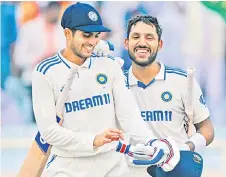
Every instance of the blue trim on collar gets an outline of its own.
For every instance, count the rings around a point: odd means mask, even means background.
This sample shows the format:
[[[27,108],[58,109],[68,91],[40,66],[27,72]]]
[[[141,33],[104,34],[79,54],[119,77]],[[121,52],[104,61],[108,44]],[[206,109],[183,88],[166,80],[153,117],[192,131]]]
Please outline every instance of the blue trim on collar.
[[[166,68],[165,66],[164,73],[164,80],[166,80]]]
[[[90,69],[92,61],[91,62],[92,58],[91,56],[90,59],[89,67],[88,68]]]
[[[70,69],[72,68],[60,57],[59,53],[57,54],[61,61]]]
[[[155,78],[146,85],[140,81],[137,81],[138,88],[139,87],[140,87],[144,89],[146,88],[155,82]]]

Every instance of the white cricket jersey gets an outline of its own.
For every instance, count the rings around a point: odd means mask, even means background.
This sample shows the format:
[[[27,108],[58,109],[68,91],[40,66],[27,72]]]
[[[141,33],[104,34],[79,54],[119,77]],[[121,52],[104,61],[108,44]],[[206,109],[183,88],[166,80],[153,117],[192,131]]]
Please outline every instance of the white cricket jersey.
[[[144,142],[151,138],[151,133],[143,121],[141,121],[139,108],[132,95],[128,90],[125,85],[123,72],[116,62],[110,59],[104,58],[89,58],[80,66],[72,63],[63,57],[60,52],[58,54],[41,62],[36,67],[33,73],[32,87],[33,107],[38,128],[44,140],[53,146],[52,153],[64,157],[68,157],[91,156],[100,153],[109,151],[116,148],[117,141],[105,145],[99,148],[93,148],[93,141],[96,135],[101,133],[108,128],[117,128],[119,122],[124,131],[129,133],[129,136],[137,142]],[[55,106],[59,95],[63,88],[67,78],[70,72],[70,68],[78,67],[78,73],[73,82],[66,101],[63,114],[64,120],[61,128],[56,122],[56,110]]]
[[[160,61],[161,68],[160,71],[154,79],[147,85],[146,85],[141,82],[133,75],[132,70],[132,65],[129,71],[125,72],[126,78],[126,82],[128,87],[133,93],[135,97],[141,111],[141,116],[155,136],[159,138],[165,138],[170,135],[178,144],[182,144],[186,142],[188,138],[184,127],[185,123],[186,114],[185,109],[186,91],[187,83],[187,73],[181,70],[163,65]],[[199,85],[195,79],[194,84],[193,105],[194,111],[193,124],[199,123],[209,117],[209,111],[206,105]]]

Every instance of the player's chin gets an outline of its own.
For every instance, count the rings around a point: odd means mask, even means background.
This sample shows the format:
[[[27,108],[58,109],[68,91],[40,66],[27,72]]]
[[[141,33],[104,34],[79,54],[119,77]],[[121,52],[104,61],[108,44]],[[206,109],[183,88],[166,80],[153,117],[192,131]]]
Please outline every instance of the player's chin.
[[[140,55],[136,55],[135,53],[135,59],[140,62],[147,62],[150,56],[151,55],[142,55],[144,56]]]
[[[136,62],[142,64],[144,64],[148,62],[148,58],[138,58],[140,57],[136,58]]]
[[[91,57],[92,53],[89,53],[86,52],[82,53],[83,58],[86,59],[90,57]]]

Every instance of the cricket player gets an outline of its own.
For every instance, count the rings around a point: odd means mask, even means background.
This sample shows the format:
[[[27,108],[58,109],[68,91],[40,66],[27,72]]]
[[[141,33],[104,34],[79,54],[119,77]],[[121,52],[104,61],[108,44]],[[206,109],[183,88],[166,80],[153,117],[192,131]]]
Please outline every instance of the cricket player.
[[[210,119],[210,114],[204,99],[199,85],[195,79],[194,86],[193,106],[194,112],[193,123],[197,131],[189,138],[188,138],[185,127],[187,120],[186,106],[185,104],[186,98],[187,76],[186,72],[172,67],[166,66],[161,62],[156,59],[158,51],[162,49],[163,43],[161,39],[162,30],[156,18],[151,16],[138,16],[128,21],[127,37],[124,43],[127,50],[132,61],[132,65],[129,70],[125,72],[126,78],[126,84],[135,97],[140,109],[142,118],[151,131],[152,130],[157,138],[163,138],[170,136],[176,141],[181,150],[187,150],[181,153],[181,164],[184,156],[189,160],[185,159],[184,163],[194,161],[192,159],[196,157],[198,166],[194,165],[194,170],[186,174],[185,168],[182,169],[185,176],[195,176],[200,173],[202,161],[200,154],[185,152],[187,151],[194,151],[199,152],[213,141],[214,137],[214,130],[213,125]],[[139,168],[133,165],[130,169],[134,177],[142,177],[149,176],[147,173],[147,167],[141,167]],[[158,168],[157,176],[160,177],[167,176],[167,173]],[[172,177],[185,177],[178,173],[179,169],[175,173],[171,172]],[[149,174],[151,170],[154,167],[149,167]],[[185,165],[187,169],[189,166]],[[199,172],[195,172],[196,169]]]
[[[100,32],[109,32],[110,30],[103,26],[101,18],[98,12],[91,6],[87,4],[77,2],[66,9],[62,17],[61,26],[63,27],[66,40],[66,48],[60,51],[54,56],[47,59],[38,64],[33,73],[32,87],[33,103],[34,112],[38,128],[44,141],[53,146],[51,153],[54,155],[48,163],[43,175],[45,177],[67,177],[71,176],[76,177],[126,177],[130,175],[125,155],[115,152],[118,138],[123,139],[122,131],[118,129],[119,125],[123,128],[136,143],[148,142],[148,139],[153,138],[152,133],[146,126],[144,122],[140,117],[139,109],[132,95],[125,86],[124,81],[124,76],[119,65],[111,59],[105,59],[91,56],[94,48],[98,42]],[[56,110],[55,105],[58,99],[60,93],[64,88],[65,80],[70,72],[70,68],[78,68],[78,72],[73,82],[65,104],[65,110],[63,114],[64,120],[61,127],[56,121]],[[176,161],[173,166],[177,165]]]

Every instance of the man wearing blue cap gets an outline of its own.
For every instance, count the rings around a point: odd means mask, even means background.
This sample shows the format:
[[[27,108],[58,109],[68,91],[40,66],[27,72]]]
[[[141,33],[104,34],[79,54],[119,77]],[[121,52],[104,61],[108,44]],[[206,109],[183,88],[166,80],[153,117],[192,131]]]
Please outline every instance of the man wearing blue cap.
[[[150,139],[152,134],[146,127],[140,116],[139,108],[124,83],[124,75],[117,63],[106,57],[93,57],[92,53],[99,40],[99,36],[100,32],[109,32],[110,30],[103,26],[101,18],[98,12],[90,5],[79,2],[68,7],[65,11],[62,18],[61,24],[64,30],[66,41],[66,48],[60,51],[54,56],[47,59],[38,64],[33,73],[32,85],[33,105],[34,112],[38,128],[42,137],[42,142],[44,141],[52,146],[51,152],[53,155],[44,172],[43,176],[48,177],[67,177],[71,176],[76,177],[126,177],[130,175],[125,155],[115,152],[118,142],[118,138],[123,139],[122,131],[118,129],[118,123],[130,136],[136,143],[145,143]],[[60,94],[64,88],[65,80],[70,73],[71,69],[77,68],[78,72],[73,81],[64,106],[65,109],[62,115],[64,119],[62,126],[56,123],[56,104]]]

